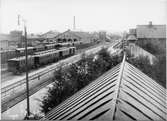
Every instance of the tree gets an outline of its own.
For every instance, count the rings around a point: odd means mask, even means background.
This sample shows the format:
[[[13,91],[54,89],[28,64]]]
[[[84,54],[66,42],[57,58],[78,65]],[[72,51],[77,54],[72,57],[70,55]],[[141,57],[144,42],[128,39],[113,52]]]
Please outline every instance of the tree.
[[[42,105],[41,104],[42,109],[42,113],[43,111],[45,114],[53,108],[72,95],[84,87],[110,69],[114,66],[115,66],[122,61],[122,56],[110,56],[109,51],[108,53],[107,49],[103,48],[98,54],[97,52],[97,57],[95,60],[95,55],[92,55],[94,54],[88,56],[82,55],[82,56],[81,60],[74,64],[72,64],[68,67],[64,69],[60,68],[54,72],[54,82],[53,87],[49,88],[47,95],[43,98]]]

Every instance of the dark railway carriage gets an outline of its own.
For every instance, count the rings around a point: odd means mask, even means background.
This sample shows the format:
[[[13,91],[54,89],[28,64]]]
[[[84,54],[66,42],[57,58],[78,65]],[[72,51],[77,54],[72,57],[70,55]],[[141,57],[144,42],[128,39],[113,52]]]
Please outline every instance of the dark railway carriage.
[[[48,50],[37,52],[35,52],[34,55],[37,55],[47,53],[52,52],[57,50],[55,49],[50,49],[52,50]]]
[[[28,64],[29,70],[33,68],[37,68],[41,66],[46,65],[50,63],[55,62],[61,59],[75,54],[75,52],[76,48],[74,47],[71,47],[67,48],[60,48],[59,50],[53,49],[45,51],[39,52],[37,52],[33,55],[28,56]],[[8,70],[14,73],[15,74],[19,74],[25,71],[25,56],[20,56],[22,57],[19,57],[8,60]]]
[[[70,55],[70,51],[69,50],[71,49],[67,48],[63,48],[60,50],[60,54],[62,51],[62,57],[66,57]]]
[[[58,51],[55,50],[55,51],[45,53],[41,53],[37,55],[36,54],[34,58],[35,62],[35,66],[38,67],[42,65],[45,65],[49,63],[57,61],[59,59],[59,55]]]
[[[14,73],[15,74],[19,74],[25,71],[25,67],[26,63],[25,60],[25,56],[23,56],[21,57],[15,58],[8,60],[8,71],[10,71]],[[28,56],[28,69],[30,69],[34,68],[34,56]]]
[[[16,50],[16,54],[19,58],[19,56],[24,56],[25,54],[25,48],[17,48]],[[34,53],[34,49],[36,48],[33,47],[27,47],[27,53],[30,55]]]
[[[45,46],[38,46],[34,47],[34,52],[44,51],[45,50]]]
[[[67,47],[72,46],[72,43],[58,43],[60,47]]]
[[[70,51],[71,49],[70,54],[73,55],[74,55],[76,51],[76,47],[70,47]]]
[[[45,48],[46,50],[55,49],[59,47],[59,44],[48,44],[44,46],[46,47]]]

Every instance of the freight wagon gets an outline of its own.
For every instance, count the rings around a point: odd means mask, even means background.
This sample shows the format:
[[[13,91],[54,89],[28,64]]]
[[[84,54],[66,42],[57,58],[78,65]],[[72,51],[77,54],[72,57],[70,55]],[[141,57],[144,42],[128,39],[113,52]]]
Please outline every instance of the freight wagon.
[[[67,48],[62,48],[57,50],[55,49],[50,50],[46,51],[38,52],[36,54],[29,56],[28,57],[28,64],[29,70],[35,68],[42,67],[43,65],[47,65],[47,64],[55,62],[59,60],[75,54],[76,48],[74,47],[71,47]],[[21,56],[23,57],[19,57],[8,60],[8,71],[13,72],[15,74],[19,74],[25,71],[25,56]]]

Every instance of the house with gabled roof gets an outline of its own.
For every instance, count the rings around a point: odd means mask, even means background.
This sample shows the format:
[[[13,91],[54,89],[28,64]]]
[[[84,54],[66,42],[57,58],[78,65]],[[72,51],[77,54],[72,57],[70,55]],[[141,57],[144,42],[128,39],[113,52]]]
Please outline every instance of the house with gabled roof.
[[[147,25],[137,25],[136,30],[136,37],[138,41],[137,42],[141,45],[143,45],[147,43],[151,43],[157,45],[158,45],[162,48],[166,48],[166,25],[155,25],[151,23],[153,22],[149,22],[149,24]]]

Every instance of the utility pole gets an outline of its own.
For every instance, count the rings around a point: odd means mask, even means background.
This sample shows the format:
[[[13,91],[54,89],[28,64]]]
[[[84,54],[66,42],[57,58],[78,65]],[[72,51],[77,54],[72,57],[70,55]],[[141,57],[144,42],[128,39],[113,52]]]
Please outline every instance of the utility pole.
[[[29,99],[29,86],[28,73],[28,59],[27,46],[27,32],[26,25],[24,25],[25,37],[25,50],[26,64],[26,90],[27,94],[26,92],[27,96],[27,119],[29,119],[30,113]]]
[[[27,113],[25,118],[28,119],[29,119],[30,115],[30,107],[29,103],[30,105],[29,100],[29,87],[28,72],[28,59],[27,44],[27,31],[26,22],[27,21],[23,20],[24,24],[24,34],[25,48],[25,61],[26,75],[26,90],[27,104],[27,111],[26,109]],[[18,15],[18,25],[20,25],[20,15]]]

